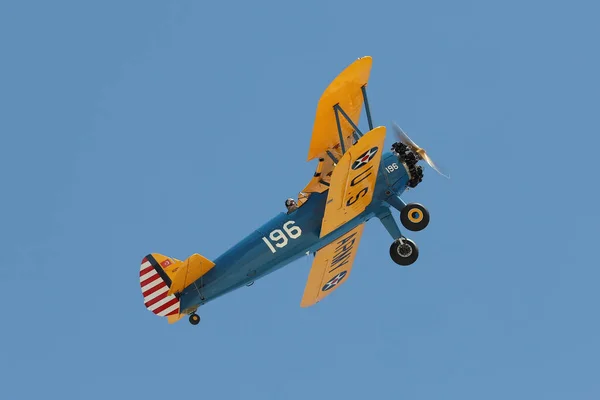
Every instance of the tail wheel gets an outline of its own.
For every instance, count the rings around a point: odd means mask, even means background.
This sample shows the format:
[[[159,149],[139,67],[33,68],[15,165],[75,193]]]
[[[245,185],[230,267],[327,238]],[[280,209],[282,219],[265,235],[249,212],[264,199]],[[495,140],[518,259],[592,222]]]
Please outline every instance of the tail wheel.
[[[413,264],[417,260],[419,255],[419,251],[417,246],[412,240],[405,238],[400,239],[393,242],[390,248],[390,255],[392,259],[395,263],[399,265],[406,266]]]
[[[419,231],[425,229],[428,225],[430,220],[430,216],[428,211],[423,205],[416,203],[410,203],[405,206],[401,211],[400,215],[400,219],[403,226],[407,229],[411,231]]]
[[[194,313],[189,316],[189,322],[193,325],[197,325],[200,321],[200,317],[196,314]]]

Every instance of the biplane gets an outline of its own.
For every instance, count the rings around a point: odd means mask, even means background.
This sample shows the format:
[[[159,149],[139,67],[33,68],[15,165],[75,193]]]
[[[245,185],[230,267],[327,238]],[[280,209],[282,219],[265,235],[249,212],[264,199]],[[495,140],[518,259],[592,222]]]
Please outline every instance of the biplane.
[[[385,126],[374,127],[366,91],[373,59],[367,56],[357,59],[335,78],[323,93],[318,103],[307,160],[318,160],[315,173],[306,186],[299,192],[297,201],[290,199],[286,200],[287,211],[282,211],[240,241],[216,259],[210,260],[197,253],[183,260],[155,253],[149,254],[142,259],[140,270],[140,284],[144,302],[147,309],[173,323],[188,315],[191,325],[199,324],[198,307],[243,286],[249,286],[257,280],[308,254],[313,254],[314,258],[300,303],[301,307],[312,306],[332,293],[349,278],[365,224],[370,218],[378,218],[392,238],[389,254],[393,261],[403,267],[412,264],[418,259],[419,249],[414,242],[403,235],[390,209],[398,210],[401,225],[409,231],[420,231],[428,226],[430,219],[429,211],[419,203],[406,204],[399,196],[409,188],[415,188],[423,179],[423,167],[417,163],[423,160],[436,170],[443,174],[423,149],[416,145],[396,124],[392,126],[400,139],[393,144],[390,151],[384,152]],[[364,105],[369,130],[363,133],[357,125]]]

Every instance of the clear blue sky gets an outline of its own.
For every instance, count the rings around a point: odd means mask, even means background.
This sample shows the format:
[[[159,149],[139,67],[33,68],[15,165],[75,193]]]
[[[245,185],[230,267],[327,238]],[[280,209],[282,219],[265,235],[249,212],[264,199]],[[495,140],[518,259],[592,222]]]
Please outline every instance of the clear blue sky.
[[[599,60],[597,2],[519,1],[306,1],[300,2],[84,1],[4,2],[0,6],[0,173],[2,188],[0,215],[0,301],[3,307],[0,335],[0,399],[208,398],[213,399],[600,399],[599,358],[598,161]],[[428,230],[408,235],[420,245],[420,260],[411,268],[399,268],[389,258],[390,237],[376,219],[367,224],[350,281],[315,307],[302,310],[299,305],[310,265],[306,258],[200,309],[202,323],[195,328],[184,322],[173,326],[144,309],[138,282],[139,261],[150,251],[184,258],[196,251],[212,259],[283,209],[283,199],[296,194],[312,176],[315,164],[305,162],[316,105],[324,88],[348,64],[363,54],[374,56],[369,94],[376,124],[387,125],[394,119],[453,176],[449,181],[426,169],[423,183],[404,198],[425,204],[433,216]]]

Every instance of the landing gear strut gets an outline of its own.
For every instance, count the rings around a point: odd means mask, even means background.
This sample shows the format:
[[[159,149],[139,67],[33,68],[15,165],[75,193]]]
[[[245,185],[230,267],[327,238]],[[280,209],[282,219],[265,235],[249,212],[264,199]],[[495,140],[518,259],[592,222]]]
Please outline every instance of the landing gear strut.
[[[419,251],[417,245],[411,240],[403,237],[393,242],[390,248],[390,255],[393,261],[399,265],[403,266],[407,266],[412,264],[418,259]]]
[[[189,322],[193,325],[197,325],[200,321],[200,317],[195,313],[191,314],[190,314],[189,318]]]

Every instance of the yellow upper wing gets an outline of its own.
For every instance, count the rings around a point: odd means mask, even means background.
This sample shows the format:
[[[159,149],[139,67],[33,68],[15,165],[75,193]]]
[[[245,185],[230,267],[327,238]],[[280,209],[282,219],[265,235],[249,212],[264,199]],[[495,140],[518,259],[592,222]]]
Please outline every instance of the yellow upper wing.
[[[372,63],[372,58],[368,56],[357,59],[335,78],[323,93],[318,103],[307,161],[311,160],[319,156],[323,156],[327,150],[334,148],[340,142],[334,105],[338,104],[357,127],[364,99],[360,88],[368,84]],[[342,115],[338,115],[345,143],[352,140],[353,128]]]
[[[368,132],[353,146],[349,149],[339,161],[332,173],[327,201],[321,228],[320,237],[323,237],[358,215],[371,203],[376,182],[384,144],[386,128],[381,125]]]
[[[318,250],[312,265],[301,302],[301,307],[307,307],[315,304],[331,293],[349,276],[364,227],[364,223],[352,229],[352,230],[326,246]]]

